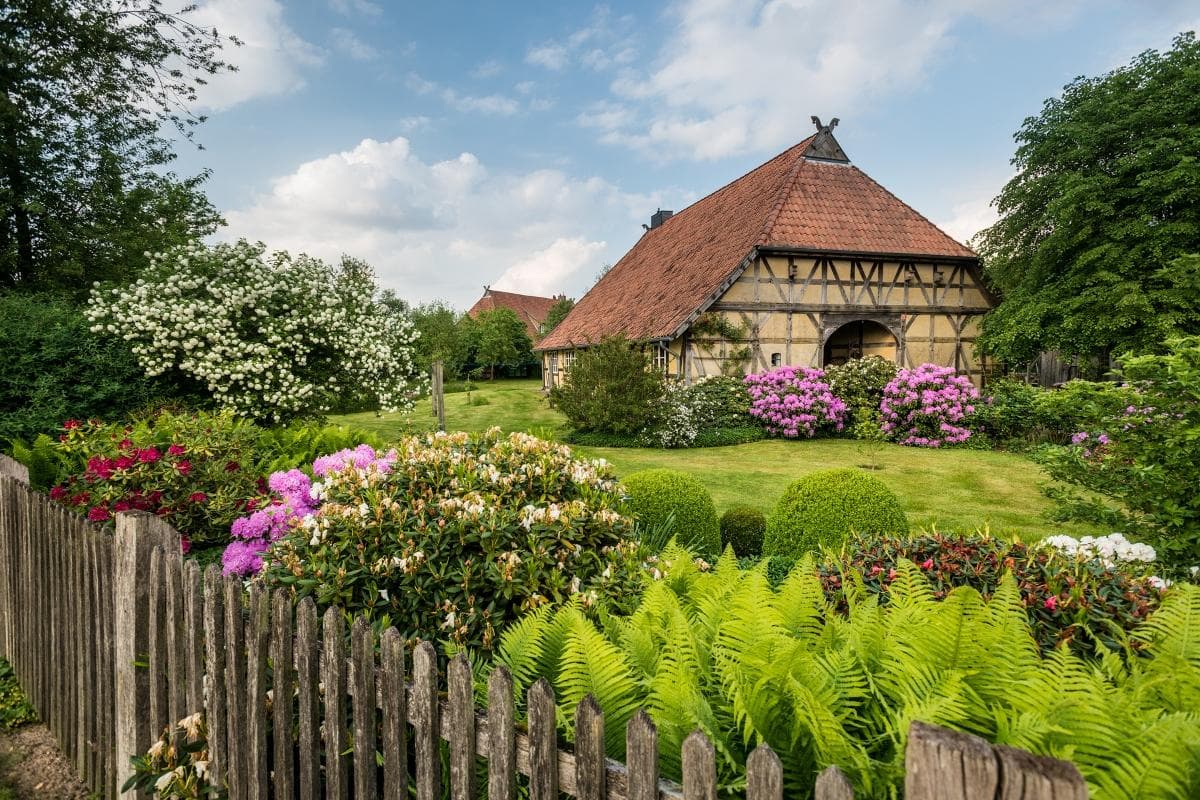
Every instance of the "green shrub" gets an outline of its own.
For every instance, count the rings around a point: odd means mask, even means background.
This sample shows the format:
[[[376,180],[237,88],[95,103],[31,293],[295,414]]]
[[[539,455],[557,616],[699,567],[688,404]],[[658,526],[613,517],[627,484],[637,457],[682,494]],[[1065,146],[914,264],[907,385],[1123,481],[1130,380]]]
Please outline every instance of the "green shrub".
[[[1127,386],[1113,382],[1096,382],[1081,380],[1073,380],[1056,389],[1038,390],[1035,396],[1035,422],[1039,440],[1060,443],[1066,443],[1075,432],[1096,429],[1104,419],[1118,414],[1134,401],[1134,392]]]
[[[580,446],[593,447],[635,448],[644,446],[641,438],[638,434],[595,431],[570,430],[562,437],[566,443]]]
[[[983,390],[983,399],[975,405],[975,412],[970,423],[973,430],[986,436],[994,442],[1010,442],[1016,440],[1034,440],[1038,427],[1037,408],[1039,396],[1044,390],[1015,379],[1002,378],[991,382]]]
[[[17,680],[11,665],[5,660],[0,660],[0,730],[9,730],[37,720],[37,713],[25,695]]]
[[[395,625],[406,638],[453,642],[456,646],[491,650],[500,631],[523,612],[577,598],[585,605],[634,598],[642,580],[641,546],[629,539],[634,524],[622,511],[618,485],[606,464],[574,458],[569,448],[520,433],[503,436],[494,428],[483,435],[441,433],[401,440],[391,470],[346,468],[328,472],[313,488],[320,509],[273,543],[263,556],[262,578],[268,586],[289,587],[297,599],[311,595],[320,607],[336,606],[348,612],[366,614],[382,626]]]
[[[720,525],[722,549],[728,546],[732,546],[734,553],[741,558],[761,555],[766,524],[766,519],[762,512],[750,506],[734,506],[726,511],[720,518]]]
[[[766,432],[762,427],[754,425],[745,425],[740,427],[728,428],[716,428],[699,431],[692,445],[697,448],[730,446],[758,441],[766,438]]]
[[[763,549],[764,555],[798,556],[824,547],[838,548],[852,532],[864,534],[902,534],[908,532],[908,522],[899,499],[882,481],[860,470],[848,468],[839,468],[813,472],[792,483],[785,491],[768,520]]]
[[[0,375],[0,448],[7,449],[11,440],[33,440],[37,435],[54,433],[67,418],[118,417],[166,398],[179,397],[184,393],[180,386],[165,380],[147,379],[126,343],[117,338],[104,338],[92,333],[84,315],[68,302],[41,295],[0,294]]]
[[[621,434],[636,434],[657,423],[656,410],[665,390],[665,380],[661,371],[652,368],[647,355],[622,336],[607,337],[597,344],[579,352],[562,385],[550,390],[550,404],[564,414],[573,430],[582,432],[593,431]]]
[[[869,415],[877,413],[884,394],[884,388],[897,374],[897,364],[876,355],[870,355],[850,360],[843,364],[824,367],[825,378],[832,392],[847,405],[853,421],[861,421]]]
[[[829,603],[811,563],[797,567],[776,591],[769,586],[762,567],[744,572],[728,557],[706,571],[685,552],[670,549],[660,558],[664,578],[649,585],[633,614],[609,617],[600,627],[573,608],[530,616],[502,638],[497,661],[512,673],[518,698],[540,677],[548,680],[572,730],[571,710],[590,693],[605,713],[607,754],[622,758],[626,724],[639,707],[646,708],[657,728],[663,778],[681,779],[680,746],[699,727],[715,744],[718,795],[744,792],[746,758],[762,742],[780,756],[788,797],[808,796],[818,773],[834,763],[850,778],[857,798],[899,797],[903,790],[906,732],[913,719],[975,734],[993,742],[1075,762],[1097,800],[1136,797],[1194,797],[1199,774],[1200,720],[1195,713],[1200,689],[1200,587],[1174,586],[1158,609],[1132,635],[1144,644],[1139,658],[1124,660],[1114,654],[1098,664],[1062,648],[1047,654],[1036,647],[1016,581],[1006,576],[988,599],[969,586],[955,587],[939,601],[919,566],[901,560],[883,606],[874,595],[857,596],[844,616]]]
[[[687,388],[688,404],[692,410],[694,424],[703,431],[709,429],[757,427],[750,415],[751,399],[743,379],[729,376],[712,376],[699,379]]]
[[[1047,487],[1047,492],[1056,502],[1055,517],[1105,525],[1153,545],[1172,576],[1184,575],[1200,561],[1200,457],[1200,336],[1172,341],[1168,353],[1125,358],[1122,375],[1130,384],[1126,389],[1097,392],[1093,408],[1112,408],[1112,397],[1121,397],[1123,404],[1100,419],[1098,424],[1074,431],[1068,446],[1047,449],[1040,455],[1051,477],[1059,483]]]
[[[676,538],[679,542],[704,555],[714,556],[721,550],[720,526],[714,503],[709,493],[697,479],[685,473],[667,469],[651,469],[632,473],[621,480],[629,498],[628,504],[632,513],[641,524],[649,526],[660,525],[673,513]]]

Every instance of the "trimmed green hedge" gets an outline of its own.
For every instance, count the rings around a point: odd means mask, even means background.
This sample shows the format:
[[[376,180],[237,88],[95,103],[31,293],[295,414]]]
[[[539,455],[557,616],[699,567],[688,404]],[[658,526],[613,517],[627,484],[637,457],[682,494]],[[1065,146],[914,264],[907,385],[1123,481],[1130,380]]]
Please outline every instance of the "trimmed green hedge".
[[[860,534],[903,534],[909,531],[908,522],[899,499],[882,481],[861,470],[849,468],[839,468],[813,472],[792,483],[783,494],[769,518],[764,538],[763,555],[796,557],[823,547],[835,548],[841,545],[852,532]]]
[[[735,555],[743,558],[761,555],[766,527],[766,519],[762,512],[755,508],[743,505],[730,508],[721,517],[720,524],[722,548],[732,546]]]
[[[709,493],[697,479],[685,473],[666,469],[651,469],[632,473],[621,480],[628,496],[629,509],[641,524],[648,526],[662,525],[673,512],[675,535],[680,543],[704,555],[715,556],[721,551],[720,525],[714,503]]]

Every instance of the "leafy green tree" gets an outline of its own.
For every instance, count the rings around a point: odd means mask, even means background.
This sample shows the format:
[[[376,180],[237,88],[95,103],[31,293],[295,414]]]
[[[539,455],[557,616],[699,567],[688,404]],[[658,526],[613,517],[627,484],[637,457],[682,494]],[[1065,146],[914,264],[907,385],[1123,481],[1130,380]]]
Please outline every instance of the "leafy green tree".
[[[162,10],[162,0],[11,0],[0,11],[0,285],[81,291],[93,282],[129,278],[147,264],[146,252],[157,252],[212,232],[222,220],[200,189],[208,173],[183,179],[165,169],[175,156],[163,131],[172,129],[188,140],[202,118],[188,110],[207,78],[233,68],[218,57],[223,44],[236,40],[190,22],[191,6],[177,12]]]
[[[570,312],[574,308],[575,302],[572,298],[561,297],[552,305],[542,326],[542,336],[547,335],[557,327]]]
[[[653,369],[647,354],[621,335],[603,339],[600,343],[579,352],[567,372],[563,384],[550,391],[550,403],[563,412],[574,431],[622,434],[635,434],[658,423],[660,403],[665,391],[665,379],[661,371]]]
[[[1040,114],[1027,119],[1015,136],[1018,146],[1013,162],[1017,172],[995,201],[1001,219],[979,237],[987,277],[1002,295],[1002,303],[984,319],[981,348],[1009,363],[1026,362],[1044,350],[1098,358],[1103,367],[1110,352],[1159,350],[1169,336],[1200,332],[1200,258],[1187,256],[1200,251],[1200,44],[1193,33],[1184,33],[1164,53],[1148,50],[1126,65],[1100,77],[1075,79],[1060,96],[1046,101]]]
[[[427,373],[434,362],[439,360],[443,362],[445,373],[448,377],[462,375],[471,350],[471,343],[465,326],[460,325],[460,314],[442,300],[417,306],[412,311],[412,319],[420,335],[415,344],[418,364]]]
[[[495,378],[497,368],[506,367],[513,371],[533,363],[532,343],[525,326],[515,312],[507,308],[497,308],[479,313],[476,323],[477,331],[475,358],[479,365],[488,368],[490,378]]]

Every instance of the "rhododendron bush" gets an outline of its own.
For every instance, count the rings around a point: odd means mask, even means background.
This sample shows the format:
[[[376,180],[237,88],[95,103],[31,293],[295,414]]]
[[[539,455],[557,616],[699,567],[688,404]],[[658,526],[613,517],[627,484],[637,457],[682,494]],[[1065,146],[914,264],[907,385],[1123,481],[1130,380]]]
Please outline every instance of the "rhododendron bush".
[[[417,335],[409,317],[376,300],[373,275],[363,263],[346,258],[337,269],[304,255],[293,257],[282,251],[266,256],[264,246],[242,242],[212,246],[193,244],[155,255],[144,275],[131,286],[94,288],[87,311],[94,331],[124,338],[149,377],[176,371],[205,385],[218,405],[248,417],[274,421],[331,410],[335,403],[371,402],[386,410],[410,409],[419,386],[411,346]]]
[[[68,420],[56,451],[64,463],[81,465],[50,489],[51,498],[79,509],[92,522],[107,522],[122,511],[141,510],[163,517],[193,543],[201,545],[226,541],[231,522],[245,512],[247,501],[262,492],[255,465],[258,430],[226,413],[177,414],[165,411],[128,425]]]
[[[903,445],[937,447],[965,442],[971,436],[971,429],[964,423],[975,410],[974,404],[979,398],[979,393],[968,377],[959,374],[952,368],[927,363],[912,369],[901,369],[885,388],[880,407],[883,431]]]
[[[297,597],[312,596],[322,606],[334,605],[396,626],[410,638],[440,639],[489,650],[501,628],[524,611],[577,597],[584,605],[633,597],[641,579],[640,547],[627,539],[634,525],[623,511],[619,486],[606,462],[576,459],[567,447],[518,433],[503,437],[496,428],[483,435],[441,433],[405,439],[384,456],[357,450],[336,455],[336,464],[316,463],[307,501],[316,507],[307,515],[293,515],[284,534],[261,553],[260,581],[291,587]],[[287,508],[286,491],[302,492],[304,480],[291,475],[287,489],[279,478],[280,504]]]
[[[843,430],[847,409],[846,404],[833,394],[820,369],[801,367],[780,367],[765,373],[747,375],[745,381],[751,400],[750,415],[759,420],[770,433],[788,438],[813,437],[821,430]]]
[[[254,503],[258,510],[235,521],[230,528],[231,541],[223,554],[222,559],[225,575],[253,575],[262,569],[262,555],[272,543],[286,534],[293,521],[298,521],[312,515],[320,505],[319,496],[314,496],[311,477],[303,471],[294,468],[272,473],[267,482],[271,495]],[[319,478],[335,474],[349,466],[362,470],[373,468],[386,473],[397,458],[395,449],[380,457],[371,446],[364,444],[317,457],[311,467],[312,474]]]

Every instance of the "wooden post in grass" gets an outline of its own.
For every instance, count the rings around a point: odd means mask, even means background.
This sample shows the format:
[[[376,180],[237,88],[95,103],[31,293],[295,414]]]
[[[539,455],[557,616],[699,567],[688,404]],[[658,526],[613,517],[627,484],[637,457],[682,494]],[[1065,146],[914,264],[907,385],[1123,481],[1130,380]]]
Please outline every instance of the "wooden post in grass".
[[[439,359],[433,363],[432,372],[432,385],[433,413],[437,418],[439,431],[445,431],[445,409],[444,386],[444,363]]]
[[[130,758],[145,753],[157,732],[151,730],[150,676],[145,662],[149,649],[150,564],[154,549],[160,548],[169,553],[179,553],[181,536],[168,524],[152,514],[138,511],[118,513],[116,520],[114,575],[114,625],[113,638],[115,681],[115,762],[118,788],[131,773]]]

